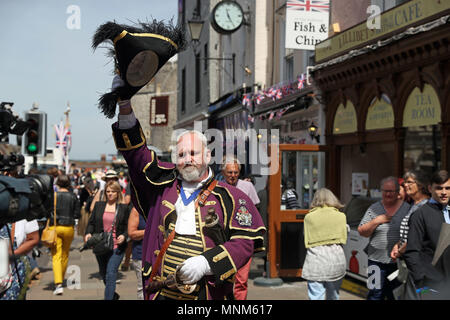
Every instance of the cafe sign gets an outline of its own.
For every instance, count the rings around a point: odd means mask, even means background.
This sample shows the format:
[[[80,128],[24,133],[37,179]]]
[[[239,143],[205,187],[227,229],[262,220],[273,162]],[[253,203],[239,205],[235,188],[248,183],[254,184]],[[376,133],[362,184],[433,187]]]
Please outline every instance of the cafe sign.
[[[335,116],[333,128],[333,134],[339,134],[352,133],[357,131],[357,117],[355,108],[352,102],[348,100],[345,108],[342,103],[339,105]]]
[[[378,26],[373,27],[368,20],[332,37],[325,40],[319,43],[315,46],[315,55],[316,63],[321,62],[331,57],[345,53],[356,47],[372,42],[376,39],[382,38],[389,34],[405,29],[409,26],[442,12],[450,9],[450,0],[412,0],[385,12],[381,14]]]
[[[441,106],[436,92],[432,86],[426,83],[422,92],[416,87],[411,93],[407,100],[403,115],[403,127],[408,127],[432,125],[438,124],[441,120]]]

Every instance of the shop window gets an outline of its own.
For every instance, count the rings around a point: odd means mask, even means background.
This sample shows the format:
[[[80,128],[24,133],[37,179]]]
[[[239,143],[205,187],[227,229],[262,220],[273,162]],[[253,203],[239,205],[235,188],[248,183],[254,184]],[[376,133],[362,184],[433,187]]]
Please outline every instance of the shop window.
[[[324,154],[320,152],[288,151],[284,151],[282,157],[282,189],[281,210],[309,209],[315,192],[320,188],[324,186],[324,177],[325,169]]]
[[[415,170],[420,170],[429,174],[433,173],[441,168],[441,125],[428,125],[426,126],[419,126],[406,128],[404,148],[404,171]]]
[[[286,77],[285,80],[289,81],[293,81],[294,79],[294,61],[293,56],[290,56],[285,58],[285,73]]]

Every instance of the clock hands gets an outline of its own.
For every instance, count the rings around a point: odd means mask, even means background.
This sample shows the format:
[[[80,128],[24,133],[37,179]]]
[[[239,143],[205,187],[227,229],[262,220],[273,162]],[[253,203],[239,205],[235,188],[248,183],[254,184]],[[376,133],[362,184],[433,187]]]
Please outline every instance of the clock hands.
[[[226,8],[226,12],[228,19],[232,24],[233,26],[233,22],[229,14],[229,10],[227,9]]]

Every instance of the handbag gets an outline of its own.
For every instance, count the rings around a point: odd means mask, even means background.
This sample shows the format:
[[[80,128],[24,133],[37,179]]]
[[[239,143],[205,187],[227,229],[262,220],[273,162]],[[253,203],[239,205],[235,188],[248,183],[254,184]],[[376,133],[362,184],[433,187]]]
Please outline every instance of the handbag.
[[[8,269],[4,275],[0,277],[0,294],[9,289],[13,283],[14,279],[13,273],[11,268],[11,264],[8,264],[7,269],[8,267]],[[0,246],[2,254],[2,259],[3,257],[4,259],[3,254],[6,256],[6,260],[8,260],[8,256],[7,258],[9,245],[7,239],[3,239],[0,239]],[[7,224],[5,228],[9,228]],[[2,263],[4,263],[3,260]]]
[[[57,235],[56,230],[56,211],[57,195],[55,191],[54,196],[54,222],[53,227],[50,227],[49,223],[50,219],[47,220],[47,222],[46,226],[43,230],[42,232],[41,239],[42,244],[50,248],[52,248],[56,246]]]
[[[8,266],[9,270],[7,273],[7,274],[2,277],[0,277],[0,294],[9,289],[11,286],[14,280],[14,278],[12,270],[10,265]]]
[[[115,226],[116,219],[118,211],[119,206],[117,203],[116,208],[116,210],[113,222],[111,227],[111,231],[107,232],[103,231],[101,234],[101,239],[98,244],[94,246],[93,251],[94,254],[99,255],[105,255],[110,253],[113,251],[114,247],[113,231]]]

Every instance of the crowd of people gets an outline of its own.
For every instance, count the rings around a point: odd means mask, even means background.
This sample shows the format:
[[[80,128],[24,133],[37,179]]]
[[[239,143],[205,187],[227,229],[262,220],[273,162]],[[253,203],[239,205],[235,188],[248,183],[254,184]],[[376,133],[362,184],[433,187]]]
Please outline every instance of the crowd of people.
[[[398,299],[404,300],[435,299],[450,299],[450,277],[449,252],[445,251],[437,263],[432,263],[436,250],[441,229],[444,223],[450,224],[448,214],[449,208],[448,204],[450,195],[450,177],[447,171],[441,170],[430,176],[420,171],[409,171],[400,179],[393,177],[387,177],[381,181],[382,199],[369,207],[361,221],[358,230],[361,236],[370,238],[367,248],[369,269],[374,270],[375,283],[368,282],[369,293],[367,299],[371,300]]]
[[[368,283],[368,300],[401,299],[449,299],[449,282],[448,249],[437,263],[432,264],[442,224],[450,223],[448,202],[450,198],[450,177],[447,171],[442,170],[430,176],[418,171],[409,171],[402,178],[386,177],[380,183],[381,199],[370,206],[365,213],[358,228],[359,235],[369,238],[367,249],[369,270],[378,272],[375,285]],[[116,289],[116,282],[119,269],[126,270],[132,265],[137,277],[137,299],[144,299],[145,292],[142,274],[142,245],[146,223],[145,219],[133,206],[130,200],[130,184],[126,175],[109,170],[100,175],[75,169],[68,175],[54,168],[46,173],[54,177],[55,206],[48,219],[50,228],[55,228],[57,236],[56,245],[49,249],[52,259],[54,286],[53,294],[62,296],[64,280],[69,258],[70,248],[77,231],[87,245],[98,235],[111,235],[112,242],[107,249],[99,244],[90,245],[98,263],[99,273],[105,285],[104,300],[120,299]],[[344,206],[332,192],[325,188],[320,188],[315,193],[304,221],[304,239],[307,251],[302,271],[302,277],[307,280],[308,295],[310,299],[339,299],[339,289],[346,272],[346,260],[343,248],[347,240],[348,228],[343,210]],[[39,276],[39,268],[32,252],[39,244],[40,232],[37,220],[30,221],[22,220],[3,227],[0,231],[0,237],[8,238],[10,234],[14,235],[13,253],[18,257],[12,269],[16,268],[17,272],[10,271],[10,278],[0,283],[0,299],[25,299],[27,287],[32,277]],[[241,190],[262,211],[259,205],[260,200],[251,179],[239,179],[241,167],[236,158],[225,160],[220,173],[224,182]],[[246,300],[247,286],[251,257],[235,272],[234,299]]]
[[[450,186],[450,177],[447,171],[442,170],[430,175],[420,171],[407,171],[403,178],[387,177],[380,182],[381,198],[369,207],[360,222],[358,229],[360,236],[370,238],[365,250],[368,256],[368,300],[421,300],[450,299],[450,246],[444,245],[440,256],[435,256],[443,224],[450,224],[449,212]],[[308,281],[308,295],[311,300],[339,300],[339,289],[346,272],[346,260],[343,248],[347,240],[348,227],[345,215],[341,210],[344,206],[329,189],[321,188],[315,192],[309,211],[304,220],[304,239],[307,251],[302,270],[302,277]]]
[[[54,167],[49,169],[44,173],[32,168],[28,174],[47,174],[53,177],[54,196],[53,211],[48,213],[48,227],[55,230],[56,236],[55,243],[48,248],[48,252],[51,256],[54,282],[54,295],[62,295],[65,276],[68,264],[71,245],[76,233],[87,242],[93,234],[111,233],[113,241],[112,251],[95,254],[99,267],[99,272],[105,285],[105,299],[118,299],[118,295],[115,291],[117,273],[124,256],[125,260],[122,265],[122,270],[128,270],[133,249],[133,260],[139,261],[139,246],[143,239],[136,236],[129,238],[128,221],[132,207],[130,199],[129,179],[125,173],[107,169],[94,171],[82,170],[71,167],[70,173],[66,174],[60,169]],[[27,290],[33,281],[40,278],[40,270],[35,258],[47,249],[40,244],[40,238],[43,228],[42,221],[34,220],[28,221],[24,219],[17,222],[8,224],[2,227],[0,231],[0,237],[7,239],[14,237],[13,246],[10,250],[13,255],[7,276],[0,279],[0,300],[12,300],[25,299]],[[142,292],[138,293],[138,297],[142,296]],[[143,225],[138,225],[141,230]]]

